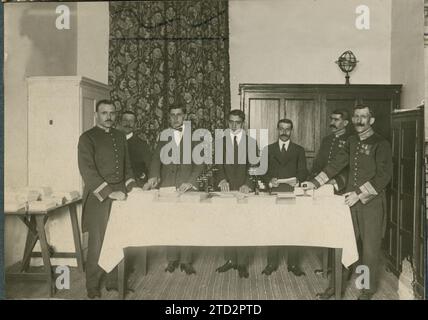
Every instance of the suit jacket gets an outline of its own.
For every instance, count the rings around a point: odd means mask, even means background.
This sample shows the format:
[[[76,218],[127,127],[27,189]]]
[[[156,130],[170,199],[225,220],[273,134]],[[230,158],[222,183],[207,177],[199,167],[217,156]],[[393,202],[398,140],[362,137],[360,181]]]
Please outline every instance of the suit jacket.
[[[229,187],[231,191],[239,190],[240,187],[245,184],[252,189],[254,189],[253,183],[251,181],[249,172],[250,164],[248,157],[248,151],[249,139],[256,145],[256,143],[254,139],[247,135],[246,135],[244,140],[244,132],[240,142],[238,146],[242,148],[242,144],[246,143],[245,163],[240,164],[238,161],[238,157],[234,157],[232,164],[227,164],[226,158],[227,144],[228,142],[231,143],[233,149],[233,142],[230,137],[230,135],[223,137],[222,141],[223,145],[223,160],[222,164],[216,164],[217,172],[217,184],[224,179],[229,183]]]
[[[147,180],[149,172],[150,164],[152,155],[149,147],[147,143],[141,139],[134,133],[132,137],[127,140],[129,152],[130,159],[133,172],[138,186],[142,187]]]
[[[149,178],[155,177],[160,178],[160,182],[159,187],[170,187],[175,186],[177,189],[183,183],[190,183],[197,188],[197,178],[203,171],[204,167],[203,165],[195,164],[192,159],[190,164],[184,164],[183,159],[183,137],[180,142],[180,163],[178,164],[171,163],[167,164],[162,163],[161,158],[161,149],[171,141],[159,141],[153,153],[149,173]],[[192,141],[192,150],[197,143]]]
[[[268,170],[265,176],[265,182],[269,183],[272,178],[284,179],[287,178],[296,177],[301,182],[306,180],[308,173],[304,148],[290,141],[287,151],[281,152],[278,141],[268,146]]]
[[[313,166],[311,172],[311,178],[315,177],[325,167],[333,160],[344,146],[347,140],[350,135],[349,130],[346,130],[345,133],[337,137],[335,134],[331,134],[323,138],[321,144],[320,148],[315,159],[314,158]],[[346,167],[340,171],[334,178],[336,180],[338,187],[338,193],[343,193],[346,187],[349,169]]]
[[[135,184],[134,174],[133,174],[129,157],[127,144],[125,135],[118,130],[111,128],[108,132],[97,126],[95,126],[82,134],[79,139],[78,146],[78,164],[79,170],[84,182],[83,201],[82,226],[83,231],[89,231],[89,226],[93,223],[97,223],[96,218],[106,212],[96,212],[101,209],[101,203],[104,202],[113,191],[129,192]],[[91,207],[88,211],[86,207],[87,200],[90,194],[94,196],[98,199],[100,206]]]

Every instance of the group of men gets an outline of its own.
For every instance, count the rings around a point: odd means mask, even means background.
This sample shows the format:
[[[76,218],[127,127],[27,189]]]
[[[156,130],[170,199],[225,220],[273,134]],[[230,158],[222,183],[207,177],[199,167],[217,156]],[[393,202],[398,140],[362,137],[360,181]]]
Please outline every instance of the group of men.
[[[280,119],[277,124],[278,140],[268,146],[268,169],[263,178],[265,184],[280,191],[283,186],[278,180],[292,178],[307,188],[316,188],[326,183],[332,184],[338,194],[344,194],[346,203],[351,209],[356,238],[361,240],[361,262],[370,268],[370,289],[362,292],[361,299],[370,299],[376,290],[383,225],[385,218],[385,188],[391,177],[392,163],[389,143],[373,131],[372,126],[375,119],[370,106],[356,105],[352,119],[356,134],[350,136],[349,115],[346,110],[335,110],[330,116],[331,134],[324,138],[311,171],[307,169],[305,151],[303,147],[291,141],[293,122],[288,119]],[[158,141],[152,156],[147,144],[134,135],[136,115],[129,111],[123,111],[119,129],[115,129],[116,117],[115,107],[110,101],[102,100],[96,104],[96,126],[80,135],[78,149],[79,168],[85,184],[83,199],[83,232],[89,231],[86,271],[86,285],[89,298],[99,297],[103,271],[97,264],[113,200],[123,201],[134,186],[146,190],[165,187],[175,187],[181,193],[197,189],[197,179],[204,170],[204,165],[191,162],[163,163],[161,153],[167,141]],[[229,131],[223,138],[223,154],[225,158],[228,143],[233,146],[234,162],[227,161],[217,164],[216,187],[223,192],[234,191],[249,193],[255,190],[250,174],[250,163],[248,159],[237,161],[241,144],[248,144],[251,139],[244,129],[245,115],[241,110],[230,110],[227,120]],[[249,278],[248,270],[250,247],[229,247],[224,249],[225,263],[215,270],[220,273],[236,269],[241,278]],[[188,275],[196,273],[192,263],[192,249],[188,247],[167,247],[167,272],[174,272],[178,267]],[[183,123],[186,118],[186,109],[178,105],[169,108],[169,125],[173,132],[173,138],[180,151],[180,160],[183,160]],[[262,273],[268,276],[278,269],[281,249],[277,247],[268,247],[267,264]],[[288,270],[297,276],[305,275],[300,266],[298,248],[288,246]],[[117,289],[117,273],[115,269],[106,276],[106,290]],[[331,297],[334,293],[331,287],[319,295],[323,300]]]

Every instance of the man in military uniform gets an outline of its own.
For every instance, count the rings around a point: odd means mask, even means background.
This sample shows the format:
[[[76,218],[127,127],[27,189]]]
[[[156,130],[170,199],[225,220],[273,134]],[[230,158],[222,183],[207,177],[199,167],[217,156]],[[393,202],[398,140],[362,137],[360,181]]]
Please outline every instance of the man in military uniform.
[[[385,138],[374,132],[372,128],[375,118],[370,107],[363,105],[356,105],[352,120],[357,134],[348,138],[347,142],[333,161],[329,164],[310,182],[304,182],[308,188],[316,188],[326,183],[344,168],[349,165],[348,181],[345,196],[345,203],[350,207],[356,239],[361,241],[362,249],[360,255],[363,264],[369,268],[369,288],[362,289],[359,300],[369,300],[377,290],[379,274],[379,265],[381,261],[381,242],[385,230],[386,216],[386,201],[385,190],[392,176],[392,158],[390,144]]]
[[[330,124],[331,134],[324,137],[322,140],[320,148],[314,161],[311,173],[311,178],[313,178],[320,173],[322,169],[330,163],[344,146],[351,131],[348,127],[349,121],[349,114],[347,110],[343,109],[335,109],[330,116]],[[339,173],[336,176],[329,180],[328,184],[334,185],[335,194],[343,194],[345,191],[348,172],[348,168],[346,167]],[[324,254],[327,254],[329,267],[328,268],[330,271],[333,261],[328,249],[323,249],[325,250]],[[322,298],[324,297],[324,292],[318,295]],[[321,270],[315,270],[316,273],[323,271]]]
[[[217,179],[220,190],[224,192],[235,191],[239,191],[243,193],[249,193],[252,186],[249,173],[250,165],[248,157],[248,152],[245,154],[246,160],[238,161],[240,155],[239,150],[249,151],[248,142],[251,137],[247,136],[243,129],[243,125],[245,120],[245,115],[243,111],[239,110],[233,110],[229,112],[228,123],[230,131],[229,136],[223,137],[223,160],[222,164],[218,165]],[[232,269],[238,270],[238,273],[241,278],[248,278],[249,250],[245,247],[239,248],[231,247],[224,248],[225,264],[216,269],[216,271],[222,273]],[[233,147],[233,163],[228,163],[226,159],[227,157],[227,145],[229,142]],[[246,149],[240,148],[241,144],[247,144]],[[253,141],[253,146],[257,147],[255,141]]]
[[[293,128],[293,122],[288,119],[282,119],[277,122],[278,137],[278,141],[273,143],[268,146],[268,170],[265,176],[266,183],[272,186],[272,190],[293,192],[294,187],[287,184],[279,184],[278,179],[296,178],[300,182],[306,180],[308,173],[306,163],[306,158],[304,148],[299,145],[294,143],[290,140]],[[298,276],[306,275],[299,265],[300,264],[299,249],[295,247],[288,247],[288,271]],[[279,249],[275,247],[268,247],[267,254],[267,264],[262,273],[268,276],[273,272],[277,270],[279,263]]]
[[[311,173],[312,178],[321,172],[322,169],[326,167],[344,146],[347,140],[350,135],[350,131],[348,127],[349,119],[349,114],[347,110],[343,109],[338,109],[333,111],[330,117],[330,128],[332,133],[323,138],[321,144],[320,148],[314,161]],[[345,168],[333,178],[327,183],[334,185],[336,194],[343,194],[346,186],[347,172],[347,168]]]
[[[120,130],[124,132],[126,136],[131,164],[133,172],[135,176],[136,182],[138,187],[143,187],[144,183],[148,181],[148,172],[150,167],[151,157],[152,157],[150,149],[147,143],[141,139],[135,134],[136,116],[133,111],[125,111],[122,113]]]
[[[82,225],[83,232],[88,232],[88,248],[86,266],[86,287],[89,298],[101,297],[100,282],[104,271],[98,266],[98,262],[113,200],[125,200],[127,194],[135,184],[129,159],[125,135],[121,132],[113,128],[116,115],[115,107],[109,100],[101,100],[96,105],[96,126],[82,134],[79,139],[78,148],[78,162],[79,170],[84,182]],[[115,269],[107,275],[106,284],[106,290],[117,289],[117,273]]]
[[[173,138],[175,145],[178,149],[180,158],[178,163],[172,163],[164,164],[161,158],[162,148],[172,141],[158,141],[157,147],[154,151],[149,172],[149,179],[143,189],[147,190],[159,187],[176,187],[179,192],[182,193],[192,190],[197,190],[197,179],[204,169],[203,165],[197,165],[191,159],[190,163],[183,162],[183,153],[184,145],[183,140],[186,130],[191,130],[183,125],[184,120],[186,116],[184,107],[180,105],[174,105],[169,108],[169,114],[170,130],[173,130]],[[165,271],[171,273],[180,265],[180,269],[190,275],[196,272],[191,264],[192,252],[190,247],[167,247],[167,256],[168,264]],[[192,148],[195,145],[192,142]]]

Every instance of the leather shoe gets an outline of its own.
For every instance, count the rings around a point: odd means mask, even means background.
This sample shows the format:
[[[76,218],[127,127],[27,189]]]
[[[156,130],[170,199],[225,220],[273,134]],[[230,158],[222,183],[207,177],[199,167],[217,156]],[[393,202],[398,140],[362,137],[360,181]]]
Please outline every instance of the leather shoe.
[[[97,297],[99,298],[101,297],[101,293],[99,289],[97,288],[93,288],[91,289],[87,289],[87,295],[89,299],[93,299]]]
[[[118,285],[116,284],[106,284],[105,287],[108,292],[111,291],[118,291]]]
[[[221,266],[216,269],[216,272],[222,273],[227,271],[231,269],[237,270],[237,265],[231,262],[233,261],[229,260],[225,263],[225,264]]]
[[[325,291],[321,293],[317,293],[316,296],[319,300],[327,300],[334,296],[335,294],[335,289],[332,287],[328,287]],[[341,293],[343,297],[345,291],[343,288]]]
[[[180,266],[181,271],[185,271],[185,272],[187,275],[196,274],[196,272],[192,265],[189,263],[182,263]]]
[[[179,265],[178,261],[172,261],[171,263],[170,261],[165,269],[165,272],[170,272],[170,273],[174,272],[174,271],[178,266]]]
[[[247,267],[244,265],[238,265],[237,270],[238,268],[238,273],[240,278],[247,278],[249,277],[249,273]]]
[[[301,267],[295,266],[288,266],[288,271],[291,272],[295,275],[299,277],[307,274],[299,268]]]
[[[278,266],[275,266],[271,264],[268,264],[264,269],[262,272],[262,274],[264,274],[268,276],[270,276],[273,272],[277,271]]]
[[[365,290],[363,289],[360,295],[359,294],[358,300],[371,300],[374,294],[374,293],[367,290]]]

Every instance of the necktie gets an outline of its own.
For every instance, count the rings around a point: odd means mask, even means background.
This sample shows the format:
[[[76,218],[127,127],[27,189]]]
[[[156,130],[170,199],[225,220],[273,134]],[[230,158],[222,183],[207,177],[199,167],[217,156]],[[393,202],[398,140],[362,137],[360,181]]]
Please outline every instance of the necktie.
[[[234,147],[234,163],[237,164],[238,162],[238,145],[237,136],[235,135],[233,140],[234,144],[233,143]]]
[[[286,152],[285,145],[286,144],[282,144],[281,152],[284,153]]]

